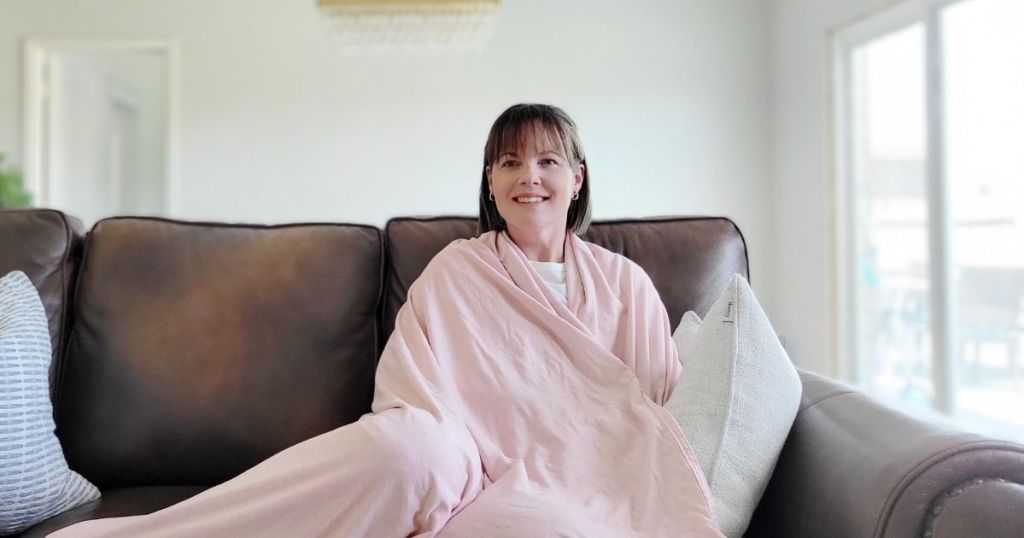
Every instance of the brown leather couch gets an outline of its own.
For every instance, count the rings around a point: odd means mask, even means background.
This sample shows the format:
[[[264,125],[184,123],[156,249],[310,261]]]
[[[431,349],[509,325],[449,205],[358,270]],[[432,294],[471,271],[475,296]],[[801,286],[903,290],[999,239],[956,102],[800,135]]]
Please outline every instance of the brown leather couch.
[[[453,239],[474,234],[475,218],[393,218],[385,228],[346,224],[242,225],[174,221],[150,218],[114,218],[100,221],[87,235],[77,220],[53,210],[0,211],[0,275],[17,268],[27,273],[43,296],[54,344],[51,386],[58,434],[70,465],[104,491],[101,499],[30,528],[23,536],[39,536],[81,520],[146,513],[165,507],[230,478],[289,445],[353,421],[370,408],[375,363],[408,288],[434,254]],[[804,400],[772,479],[751,524],[748,536],[820,537],[1024,536],[1024,447],[938,427],[905,416],[835,382],[803,371]],[[595,222],[586,238],[634,259],[652,276],[674,324],[687,309],[704,314],[732,273],[748,274],[746,245],[736,225],[721,217]]]

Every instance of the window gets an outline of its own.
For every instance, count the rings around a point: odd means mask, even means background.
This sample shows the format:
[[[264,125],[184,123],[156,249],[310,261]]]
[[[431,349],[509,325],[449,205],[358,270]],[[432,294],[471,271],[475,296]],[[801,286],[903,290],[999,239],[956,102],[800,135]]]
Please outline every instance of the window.
[[[1024,32],[1024,2],[1017,0],[909,0],[838,30],[833,36],[835,105],[838,335],[841,365],[848,377],[872,393],[911,410],[937,411],[993,435],[1024,440]]]

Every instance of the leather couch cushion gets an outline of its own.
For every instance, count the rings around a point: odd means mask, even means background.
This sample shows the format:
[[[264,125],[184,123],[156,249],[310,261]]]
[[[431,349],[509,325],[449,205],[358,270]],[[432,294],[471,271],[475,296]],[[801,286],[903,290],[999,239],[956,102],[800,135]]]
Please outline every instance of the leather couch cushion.
[[[737,226],[729,219],[714,217],[679,217],[658,219],[595,221],[582,238],[628,257],[640,265],[650,276],[666,306],[673,329],[685,312],[691,309],[703,317],[735,272],[750,280],[745,242]],[[433,256],[451,241],[476,235],[477,219],[470,217],[433,217],[429,218],[397,218],[388,222],[385,231],[388,255],[388,272],[382,318],[385,339],[391,333],[397,312],[404,302],[409,287],[420,274]]]
[[[448,244],[457,239],[476,236],[477,224],[476,218],[462,217],[427,217],[425,218],[398,218],[390,220],[385,227],[387,255],[387,270],[382,312],[382,347],[393,330],[397,312],[404,303],[410,286],[422,272],[433,257]]]
[[[83,235],[83,230],[81,222],[58,211],[45,209],[0,211],[0,277],[16,269],[25,273],[39,292],[48,319],[53,359],[50,366],[50,384],[51,398],[56,392],[54,382],[57,378],[56,372],[61,363],[62,346],[68,309],[73,293],[74,282]]]
[[[104,491],[100,499],[63,513],[26,530],[20,538],[42,538],[51,533],[79,522],[94,519],[148,514],[170,506],[202,492],[206,488],[194,486],[155,486],[151,487],[138,487],[120,488]]]
[[[103,489],[143,485],[212,485],[230,478],[286,447],[353,421],[368,411],[372,396],[378,329],[375,316],[381,289],[383,251],[381,230],[367,226],[320,224],[273,226],[251,226],[185,223],[158,219],[114,218],[96,224],[85,248],[60,402],[56,410],[57,426],[70,466]]]
[[[678,217],[673,218],[600,221],[593,223],[584,236],[586,240],[623,255],[640,265],[651,278],[667,310],[673,331],[686,311],[693,311],[703,318],[735,273],[750,281],[749,266],[745,241],[737,226],[730,219],[718,217]]]

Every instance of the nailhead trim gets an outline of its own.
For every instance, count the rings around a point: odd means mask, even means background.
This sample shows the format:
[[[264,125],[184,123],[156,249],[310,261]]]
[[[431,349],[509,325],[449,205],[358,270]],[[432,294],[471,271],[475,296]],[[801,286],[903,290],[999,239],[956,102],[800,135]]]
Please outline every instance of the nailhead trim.
[[[954,486],[943,494],[939,495],[932,503],[928,511],[923,533],[922,538],[932,538],[934,534],[934,524],[949,500],[960,495],[970,489],[989,483],[1006,483],[1013,484],[1024,487],[1024,485],[1016,482],[1007,480],[1003,478],[989,477],[985,478],[976,478],[961,483]]]

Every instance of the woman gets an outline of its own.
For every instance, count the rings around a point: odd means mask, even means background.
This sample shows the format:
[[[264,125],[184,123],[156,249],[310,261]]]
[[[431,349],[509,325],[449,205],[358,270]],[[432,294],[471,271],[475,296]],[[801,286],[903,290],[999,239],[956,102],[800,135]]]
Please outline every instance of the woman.
[[[542,105],[515,105],[497,118],[486,144],[480,195],[480,237],[454,242],[437,255],[412,286],[378,366],[372,411],[359,421],[291,447],[227,483],[152,515],[85,522],[59,532],[54,536],[553,536],[719,536],[703,477],[677,423],[661,406],[668,398],[680,369],[665,310],[648,276],[630,260],[577,238],[589,220],[589,182],[583,149],[571,119],[558,108]]]

